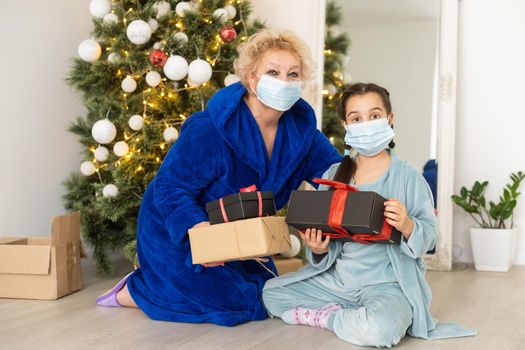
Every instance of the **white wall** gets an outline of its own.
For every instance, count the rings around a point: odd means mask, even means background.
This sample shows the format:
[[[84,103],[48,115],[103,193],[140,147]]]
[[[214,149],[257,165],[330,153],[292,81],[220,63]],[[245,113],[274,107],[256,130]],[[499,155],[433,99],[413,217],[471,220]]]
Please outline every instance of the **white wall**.
[[[310,48],[316,65],[316,80],[310,86],[311,88],[303,92],[303,97],[313,106],[318,118],[318,126],[320,129],[322,122],[322,104],[321,91],[323,84],[324,44],[325,12],[325,0],[252,0],[253,11],[252,15],[258,18],[266,23],[267,27],[278,30],[290,30],[294,32],[304,40]]]
[[[525,171],[525,114],[524,110],[525,54],[525,3],[521,0],[460,0],[459,23],[458,100],[457,109],[455,189],[457,193],[462,185],[470,186],[476,180],[489,180],[489,187],[487,197],[496,201],[507,181],[510,172],[520,170]],[[454,208],[454,232],[455,254],[460,261],[472,262],[468,230],[474,223],[460,208]],[[519,242],[518,263],[525,264],[525,183],[521,188],[522,195],[519,200],[515,213],[515,222],[521,229]]]
[[[435,64],[436,60],[437,26],[437,19],[404,20],[399,22],[377,24],[374,20],[371,25],[357,26],[352,26],[352,13],[348,13],[345,26],[340,30],[346,30],[352,42],[348,53],[350,62],[346,65],[345,77],[353,82],[371,82],[376,83],[388,89],[390,93],[393,110],[395,115],[396,149],[399,155],[421,169],[431,157],[431,127]]]
[[[79,95],[71,91],[64,82],[70,63],[69,59],[77,55],[76,51],[79,42],[87,37],[92,27],[88,8],[89,0],[76,1],[60,0],[37,1],[1,0],[0,5],[0,31],[3,40],[0,61],[2,69],[2,83],[0,87],[1,122],[0,137],[0,236],[46,235],[50,233],[50,217],[64,212],[61,196],[65,191],[61,183],[71,171],[78,169],[80,148],[76,136],[67,132],[67,126],[78,115],[84,114]]]

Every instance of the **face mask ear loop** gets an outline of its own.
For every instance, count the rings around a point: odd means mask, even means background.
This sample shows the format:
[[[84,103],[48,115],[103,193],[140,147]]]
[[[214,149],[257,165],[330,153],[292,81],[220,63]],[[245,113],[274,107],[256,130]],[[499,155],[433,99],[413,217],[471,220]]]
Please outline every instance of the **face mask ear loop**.
[[[394,149],[395,147],[395,143],[393,139],[389,142],[388,146],[390,149]],[[394,130],[394,123],[390,124],[390,117],[387,117],[388,122],[390,127],[391,127],[392,130]]]

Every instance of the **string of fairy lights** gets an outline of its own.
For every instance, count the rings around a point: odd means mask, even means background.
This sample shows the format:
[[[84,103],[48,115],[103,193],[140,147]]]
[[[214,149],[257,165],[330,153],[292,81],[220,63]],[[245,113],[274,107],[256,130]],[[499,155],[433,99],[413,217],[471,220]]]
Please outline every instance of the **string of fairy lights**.
[[[117,127],[110,119],[111,109],[107,111],[106,116],[92,124],[91,134],[95,145],[88,148],[93,155],[92,159],[82,162],[80,168],[82,174],[87,177],[97,174],[100,182],[105,183],[100,175],[102,169],[113,166],[120,167],[127,163],[136,155],[141,155],[142,150],[138,145],[143,138],[142,131],[145,124],[153,124],[163,128],[162,137],[156,145],[162,152],[171,143],[175,142],[180,134],[177,128],[188,117],[183,112],[164,116],[160,119],[151,117],[154,111],[158,110],[161,104],[176,101],[180,92],[208,87],[216,64],[220,57],[222,46],[230,43],[238,37],[235,26],[242,25],[243,33],[238,39],[245,41],[248,36],[241,7],[242,0],[231,0],[223,7],[208,13],[201,9],[202,0],[180,1],[173,10],[171,3],[162,0],[146,6],[152,6],[156,17],[137,19],[136,13],[137,9],[130,7],[119,16],[116,9],[121,3],[108,0],[91,0],[89,7],[91,15],[101,21],[102,26],[121,26],[125,29],[127,39],[136,46],[138,52],[143,51],[151,66],[136,71],[129,60],[131,56],[137,54],[126,49],[114,49],[116,37],[96,39],[92,38],[82,41],[77,49],[81,60],[92,63],[105,58],[104,64],[117,65],[116,78],[121,81],[119,97],[124,111],[129,114],[128,124],[121,133],[117,133]],[[192,45],[185,31],[184,18],[190,12],[201,14],[203,23],[210,24],[220,22],[222,27],[206,49],[199,53],[199,47],[195,47],[197,58],[189,62],[183,57],[172,52],[167,56],[165,49],[171,39],[179,46]],[[175,26],[177,33],[169,33],[170,38],[163,38],[151,45],[152,34],[159,30],[159,19],[171,26]],[[119,194],[116,184],[108,183],[103,188],[102,193],[104,197],[114,197]],[[136,94],[141,94],[142,106],[140,111],[135,107],[129,107],[128,100],[132,97],[136,98]],[[234,75],[228,72],[216,70],[215,72],[228,73],[223,82],[227,86],[240,80]],[[150,158],[142,156],[144,162],[160,164],[162,160],[160,154],[151,154]],[[137,173],[145,170],[143,164],[138,164],[133,171]],[[117,160],[109,164],[110,147]],[[138,88],[142,78],[146,83],[142,91]],[[122,139],[116,141],[117,135],[122,135]],[[129,65],[129,71],[123,68]],[[204,101],[201,104],[204,109]]]

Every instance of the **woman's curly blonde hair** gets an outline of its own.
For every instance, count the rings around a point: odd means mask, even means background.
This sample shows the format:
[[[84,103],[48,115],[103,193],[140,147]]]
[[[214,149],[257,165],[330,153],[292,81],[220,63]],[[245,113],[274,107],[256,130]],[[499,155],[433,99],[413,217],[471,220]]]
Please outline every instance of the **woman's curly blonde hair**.
[[[314,63],[309,48],[305,42],[294,33],[290,31],[275,31],[267,29],[258,32],[249,37],[247,41],[238,47],[239,56],[234,61],[234,67],[235,73],[239,78],[242,84],[248,88],[248,77],[250,73],[255,72],[258,63],[263,54],[269,50],[286,50],[297,56],[300,62],[301,68],[301,80],[305,83],[312,79],[314,72]]]

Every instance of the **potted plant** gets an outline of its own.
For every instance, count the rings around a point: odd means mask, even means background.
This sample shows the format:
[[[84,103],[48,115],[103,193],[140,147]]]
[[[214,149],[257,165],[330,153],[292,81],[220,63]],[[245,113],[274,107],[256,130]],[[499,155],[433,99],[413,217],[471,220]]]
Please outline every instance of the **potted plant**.
[[[459,195],[453,195],[452,199],[454,203],[464,209],[474,220],[478,226],[470,228],[470,237],[475,269],[479,271],[494,271],[505,272],[510,269],[514,261],[516,251],[518,228],[514,226],[513,213],[517,203],[517,199],[520,194],[518,190],[521,182],[525,178],[525,174],[520,171],[510,175],[512,182],[506,185],[498,203],[492,201],[488,202],[488,209],[485,194],[488,185],[488,181],[481,183],[476,181],[470,190],[462,186]]]

